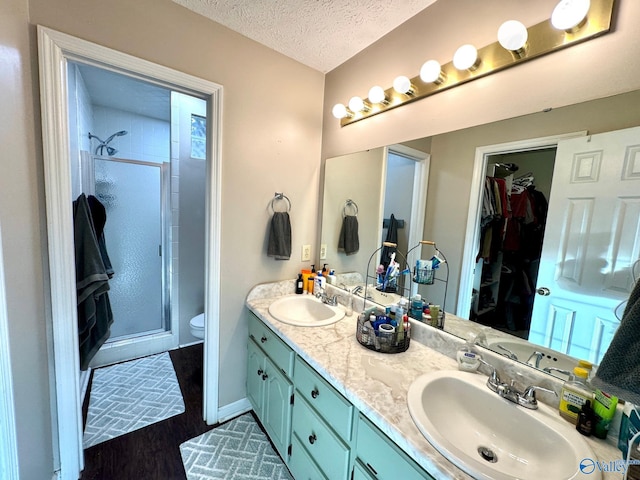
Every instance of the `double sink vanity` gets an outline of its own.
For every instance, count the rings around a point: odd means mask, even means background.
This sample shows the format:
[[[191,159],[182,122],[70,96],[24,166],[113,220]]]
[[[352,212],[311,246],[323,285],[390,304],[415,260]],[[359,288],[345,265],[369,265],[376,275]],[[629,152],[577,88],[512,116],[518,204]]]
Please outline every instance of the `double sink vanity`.
[[[246,300],[249,328],[247,382],[247,396],[274,445],[296,479],[531,479],[621,479],[620,472],[611,471],[621,457],[620,452],[610,443],[582,436],[557,414],[557,400],[552,394],[540,393],[537,409],[528,409],[506,400],[486,387],[486,374],[460,372],[454,355],[462,341],[453,335],[412,320],[410,347],[405,353],[386,354],[367,349],[358,343],[355,336],[357,316],[363,304],[355,305],[353,315],[347,316],[342,305],[328,305],[311,295],[294,295],[292,280],[254,286]],[[522,387],[536,385],[559,392],[562,381],[486,350],[482,358],[497,369],[505,382],[512,378]],[[344,301],[343,293],[327,285],[327,292]]]

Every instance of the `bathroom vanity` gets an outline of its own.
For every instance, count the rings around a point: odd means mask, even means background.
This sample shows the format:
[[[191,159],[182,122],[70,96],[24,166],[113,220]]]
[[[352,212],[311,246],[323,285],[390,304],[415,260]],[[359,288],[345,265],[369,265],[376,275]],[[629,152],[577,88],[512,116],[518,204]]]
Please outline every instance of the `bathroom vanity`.
[[[269,305],[276,300],[293,292],[293,280],[255,286],[246,299],[249,332],[247,374],[247,395],[257,415],[279,453],[297,479],[376,479],[472,479],[469,475],[441,455],[423,436],[412,419],[407,406],[407,392],[413,381],[426,372],[458,369],[455,360],[422,343],[445,344],[447,334],[415,323],[411,343],[406,353],[382,354],[364,347],[356,341],[356,313],[330,325],[318,327],[300,327],[279,322],[269,312]],[[599,461],[612,462],[622,457],[614,446],[602,441],[586,438],[589,446]],[[615,473],[603,473],[602,478],[608,480],[620,477]],[[503,358],[498,361],[511,362],[516,369],[527,368]],[[431,343],[424,341],[424,336],[433,336]]]

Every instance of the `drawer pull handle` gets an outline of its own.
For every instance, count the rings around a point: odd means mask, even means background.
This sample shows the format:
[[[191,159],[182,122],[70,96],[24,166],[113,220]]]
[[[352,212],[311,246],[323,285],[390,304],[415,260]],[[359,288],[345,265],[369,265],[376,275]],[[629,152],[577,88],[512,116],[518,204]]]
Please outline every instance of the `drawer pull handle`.
[[[319,396],[319,392],[316,387],[311,391],[311,395],[314,399],[318,397]]]
[[[262,375],[262,380],[266,380],[268,377],[269,376],[265,373],[263,374]]]
[[[314,444],[317,439],[316,434],[315,436],[315,432],[314,434],[310,435],[308,440],[310,444]]]
[[[262,342],[260,343],[265,343],[267,341],[267,337],[263,335],[260,340]]]
[[[376,475],[377,475],[377,471],[368,463],[366,464],[367,466],[371,471],[373,473]]]
[[[260,376],[265,372],[261,369],[260,368],[257,372],[257,375]]]

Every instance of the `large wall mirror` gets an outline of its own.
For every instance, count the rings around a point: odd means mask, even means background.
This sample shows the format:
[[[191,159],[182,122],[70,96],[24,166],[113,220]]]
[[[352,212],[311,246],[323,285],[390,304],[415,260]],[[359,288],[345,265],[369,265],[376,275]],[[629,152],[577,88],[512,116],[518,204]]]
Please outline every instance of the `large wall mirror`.
[[[494,333],[501,340],[486,347],[562,378],[582,359],[598,365],[618,327],[623,308],[640,270],[640,127],[640,102],[640,90],[623,94],[403,143],[430,155],[430,178],[424,220],[407,245],[414,245],[417,239],[434,240],[447,255],[450,271],[446,304],[442,285],[420,286],[417,291],[430,302],[439,303],[474,329],[445,321],[445,330],[462,337],[468,331]],[[385,154],[389,147],[382,147],[326,160],[321,241],[326,245],[326,262],[339,273],[355,271],[366,277],[367,260],[383,239],[384,206],[391,197],[401,198],[402,189],[388,190]],[[350,256],[337,248],[340,215],[346,199],[361,198],[358,208],[360,251]],[[487,226],[495,212],[483,211],[482,198],[489,192],[497,195],[505,189],[514,199],[508,220]],[[405,204],[405,212],[415,208],[415,196]],[[501,189],[487,183],[488,179],[497,179]],[[522,230],[515,233],[508,228],[508,222]],[[449,186],[467,184],[464,191]],[[449,221],[457,216],[468,222]],[[591,200],[607,196],[606,202]],[[500,144],[505,148],[486,148]]]

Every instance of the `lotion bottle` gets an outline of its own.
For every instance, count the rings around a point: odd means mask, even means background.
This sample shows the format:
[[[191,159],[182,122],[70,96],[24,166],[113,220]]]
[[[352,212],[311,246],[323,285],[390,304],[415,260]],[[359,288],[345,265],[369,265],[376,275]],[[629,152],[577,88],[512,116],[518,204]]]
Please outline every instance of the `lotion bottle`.
[[[481,356],[478,352],[473,342],[474,336],[470,334],[466,343],[460,347],[457,353],[458,369],[464,371],[473,372],[477,371],[480,365],[480,360]]]
[[[574,375],[573,380],[569,380],[564,383],[560,394],[559,413],[566,420],[576,425],[578,421],[578,417],[583,405],[588,401],[593,402],[593,392],[586,384],[588,373],[586,369],[579,367],[575,367],[573,371]]]

